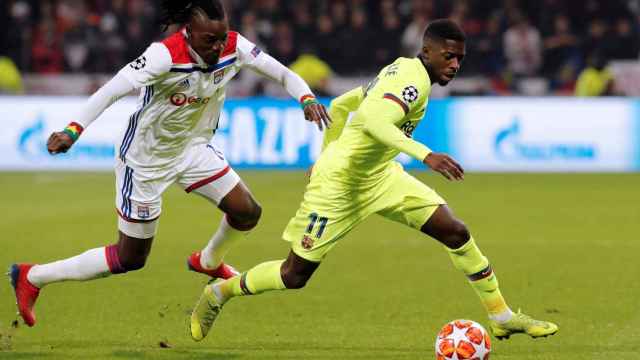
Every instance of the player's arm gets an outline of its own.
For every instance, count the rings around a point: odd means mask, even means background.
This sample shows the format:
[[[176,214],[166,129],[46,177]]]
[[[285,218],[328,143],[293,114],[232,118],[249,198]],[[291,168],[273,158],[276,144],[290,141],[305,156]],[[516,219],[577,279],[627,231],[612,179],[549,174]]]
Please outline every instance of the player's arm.
[[[245,65],[255,72],[279,83],[294,99],[298,100],[303,109],[306,120],[316,123],[320,131],[325,127],[330,128],[331,119],[324,106],[317,101],[310,88],[302,78],[275,59],[261,50],[255,44],[238,34],[238,47],[240,55],[243,59]]]
[[[393,101],[402,102],[394,96],[396,100],[391,101],[383,99],[365,102],[358,111],[358,115],[364,117],[363,131],[378,141],[384,144],[408,155],[420,161],[426,158],[432,151],[426,146],[406,136],[395,124],[401,121],[405,116],[404,108],[394,103]],[[389,93],[388,96],[393,96]]]
[[[84,130],[92,123],[110,106],[118,100],[133,91],[144,86],[150,85],[157,81],[159,77],[169,71],[171,64],[171,56],[165,46],[159,43],[153,43],[140,57],[124,67],[109,81],[91,96],[80,111],[75,120],[61,131],[52,133],[48,140],[47,147],[50,154],[66,153],[78,139]]]
[[[87,126],[93,122],[104,110],[119,99],[135,89],[127,80],[120,75],[117,75],[108,82],[89,98],[80,113],[76,121],[69,123],[63,131],[55,132],[50,136],[47,143],[47,147],[50,154],[66,153],[79,137]]]
[[[341,134],[345,126],[349,116],[349,114],[356,111],[364,99],[364,91],[362,87],[358,87],[347,92],[335,98],[331,101],[328,113],[332,121],[332,126],[325,131],[323,140],[322,149],[323,150],[332,142],[336,140]]]
[[[446,154],[432,152],[428,147],[406,136],[394,123],[400,122],[405,116],[407,111],[407,106],[403,101],[391,94],[385,94],[384,99],[374,99],[365,103],[358,110],[359,116],[363,116],[365,121],[363,127],[364,132],[383,144],[396,149],[414,158],[438,172],[450,180],[462,180],[464,172],[461,166]]]

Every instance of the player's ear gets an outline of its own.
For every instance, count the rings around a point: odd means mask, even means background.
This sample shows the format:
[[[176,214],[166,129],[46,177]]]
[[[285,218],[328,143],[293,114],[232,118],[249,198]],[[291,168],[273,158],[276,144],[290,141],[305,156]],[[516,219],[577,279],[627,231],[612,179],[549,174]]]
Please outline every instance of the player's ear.
[[[425,41],[423,44],[421,51],[425,60],[429,60],[432,49],[430,42]]]

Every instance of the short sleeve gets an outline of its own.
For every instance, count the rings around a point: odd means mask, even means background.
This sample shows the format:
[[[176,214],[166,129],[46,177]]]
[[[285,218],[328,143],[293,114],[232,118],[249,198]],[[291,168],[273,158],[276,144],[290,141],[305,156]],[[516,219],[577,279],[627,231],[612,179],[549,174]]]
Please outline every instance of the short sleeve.
[[[142,55],[128,64],[119,71],[135,88],[140,88],[154,83],[163,75],[169,71],[172,65],[172,59],[169,50],[161,43],[152,43]]]

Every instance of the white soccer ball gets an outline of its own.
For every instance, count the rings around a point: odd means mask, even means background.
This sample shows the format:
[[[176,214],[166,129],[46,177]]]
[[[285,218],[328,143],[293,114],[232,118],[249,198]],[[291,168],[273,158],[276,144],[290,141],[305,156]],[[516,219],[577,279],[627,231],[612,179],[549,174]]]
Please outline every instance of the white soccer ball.
[[[435,348],[436,360],[488,360],[491,349],[491,340],[486,330],[479,324],[470,320],[454,320],[444,325],[436,337]]]

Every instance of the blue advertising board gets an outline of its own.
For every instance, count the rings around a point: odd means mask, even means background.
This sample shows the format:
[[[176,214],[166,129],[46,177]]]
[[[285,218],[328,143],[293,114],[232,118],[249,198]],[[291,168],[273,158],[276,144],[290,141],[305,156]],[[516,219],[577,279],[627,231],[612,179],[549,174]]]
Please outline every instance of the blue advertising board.
[[[628,99],[516,98],[455,98],[431,100],[424,120],[413,134],[415,139],[426,144],[434,150],[452,154],[468,171],[523,172],[623,172],[640,170],[640,101]],[[125,98],[113,105],[90,126],[68,154],[52,157],[46,151],[46,141],[50,133],[61,129],[72,119],[87,99],[80,97],[0,97],[0,118],[3,122],[3,130],[0,134],[0,170],[109,170],[113,168],[115,152],[113,144],[123,135],[129,115],[135,110],[136,98]],[[305,121],[301,109],[294,101],[258,97],[246,99],[234,99],[226,101],[213,142],[223,151],[231,164],[237,168],[268,169],[304,169],[314,162],[320,153],[323,135],[313,124]],[[421,163],[401,154],[397,159],[408,168],[424,169]]]

